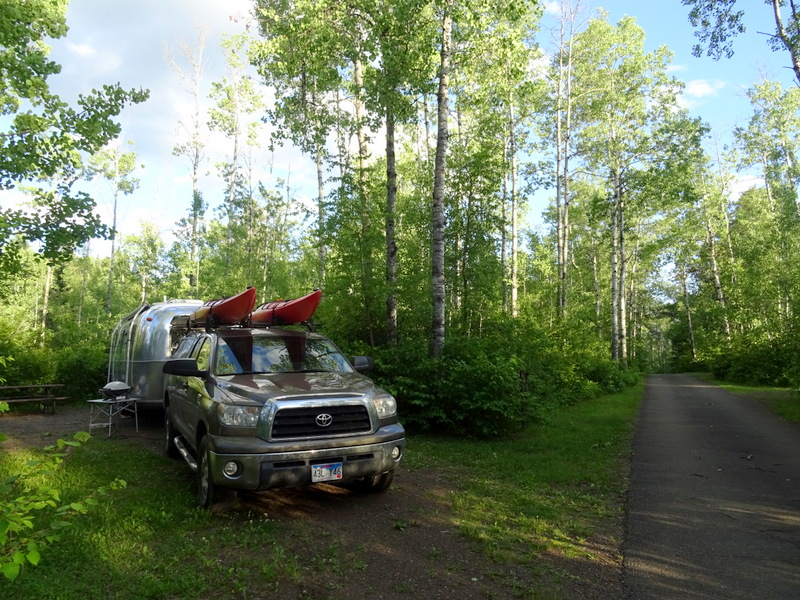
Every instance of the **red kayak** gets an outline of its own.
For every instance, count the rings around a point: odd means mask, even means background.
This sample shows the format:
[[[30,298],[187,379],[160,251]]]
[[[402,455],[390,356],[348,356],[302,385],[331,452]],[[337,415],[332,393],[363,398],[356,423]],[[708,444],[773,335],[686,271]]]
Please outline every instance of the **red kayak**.
[[[253,309],[256,299],[256,288],[248,287],[244,292],[230,297],[208,301],[191,315],[190,320],[197,324],[237,324],[245,320]]]
[[[250,320],[253,325],[285,325],[301,323],[309,320],[316,310],[322,297],[322,291],[318,289],[305,296],[294,299],[273,301],[262,304],[253,311]]]

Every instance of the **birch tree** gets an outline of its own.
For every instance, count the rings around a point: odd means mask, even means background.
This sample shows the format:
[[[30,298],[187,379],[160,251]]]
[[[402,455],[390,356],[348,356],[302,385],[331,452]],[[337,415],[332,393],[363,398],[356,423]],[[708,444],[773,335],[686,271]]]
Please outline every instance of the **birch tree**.
[[[448,132],[449,92],[453,19],[451,2],[447,1],[441,8],[441,35],[437,98],[437,132],[434,165],[434,176],[432,206],[432,275],[431,279],[432,291],[431,355],[435,358],[441,358],[445,340],[445,298],[446,294],[445,275],[445,215],[444,210],[447,162]]]
[[[87,172],[89,178],[99,178],[105,180],[111,189],[112,199],[111,247],[109,261],[107,294],[106,301],[106,315],[112,315],[112,303],[114,276],[114,267],[116,244],[116,236],[118,209],[121,197],[132,194],[139,186],[140,180],[132,175],[139,166],[134,152],[123,152],[120,144],[116,143],[106,147],[95,155],[91,157]]]
[[[208,29],[200,27],[195,45],[183,40],[178,42],[178,55],[170,47],[165,47],[166,60],[178,77],[184,89],[192,98],[191,111],[187,117],[179,122],[182,140],[173,147],[173,155],[186,157],[189,161],[192,190],[188,219],[189,235],[189,263],[191,270],[189,278],[189,285],[192,295],[198,296],[199,274],[199,252],[200,222],[206,209],[199,186],[200,171],[207,139],[207,126],[203,104],[203,81],[208,64],[204,56]],[[187,225],[182,222],[179,226]]]
[[[582,17],[582,0],[577,0],[574,4],[568,1],[562,2],[557,44],[558,50],[553,61],[551,77],[551,102],[554,110],[543,113],[546,117],[544,128],[552,133],[552,141],[555,151],[556,237],[557,253],[556,257],[558,272],[557,304],[559,317],[563,320],[567,314],[570,224],[571,182],[571,160],[576,157],[577,130],[579,125],[574,118],[574,106],[580,97],[591,92],[575,85],[574,65],[585,53],[593,51],[590,47],[576,47],[575,36],[586,24]],[[555,127],[550,127],[550,119],[555,120]]]
[[[587,122],[578,145],[589,169],[606,182],[611,236],[611,357],[625,365],[628,355],[627,340],[628,312],[627,283],[629,251],[627,247],[627,204],[637,170],[645,169],[647,163],[657,152],[652,132],[659,122],[668,119],[677,108],[676,94],[679,84],[667,77],[666,68],[671,56],[664,46],[652,53],[644,53],[644,33],[633,18],[625,17],[614,27],[604,19],[595,19],[579,37],[580,43],[593,49],[577,67],[582,88],[592,90],[580,107],[580,118]]]

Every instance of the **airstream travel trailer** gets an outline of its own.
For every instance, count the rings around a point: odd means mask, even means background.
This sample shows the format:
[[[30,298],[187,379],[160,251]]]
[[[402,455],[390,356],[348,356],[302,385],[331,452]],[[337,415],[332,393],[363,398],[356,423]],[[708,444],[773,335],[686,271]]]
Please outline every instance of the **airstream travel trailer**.
[[[186,327],[173,327],[173,318],[187,316],[202,306],[202,300],[171,300],[166,302],[142,305],[134,311],[122,318],[112,333],[108,369],[108,381],[121,381],[131,387],[130,395],[137,398],[140,405],[162,406],[164,397],[164,377],[162,371],[163,365],[186,332]]]

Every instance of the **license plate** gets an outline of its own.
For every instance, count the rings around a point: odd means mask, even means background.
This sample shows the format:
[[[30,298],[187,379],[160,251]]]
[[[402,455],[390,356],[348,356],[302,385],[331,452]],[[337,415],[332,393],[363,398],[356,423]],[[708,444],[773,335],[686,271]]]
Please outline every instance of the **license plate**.
[[[334,463],[319,465],[312,465],[312,482],[319,482],[341,480],[342,478],[342,462]]]

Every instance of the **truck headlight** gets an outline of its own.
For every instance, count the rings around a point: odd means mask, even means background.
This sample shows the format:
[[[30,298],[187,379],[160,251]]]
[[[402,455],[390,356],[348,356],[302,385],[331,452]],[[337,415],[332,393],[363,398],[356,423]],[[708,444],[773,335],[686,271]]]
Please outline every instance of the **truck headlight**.
[[[379,418],[387,418],[395,415],[397,411],[397,403],[395,398],[391,395],[385,392],[374,395],[373,399],[377,412]]]
[[[258,419],[261,407],[257,406],[240,406],[228,404],[219,404],[217,410],[220,423],[227,426],[248,427],[254,427],[258,424]]]

